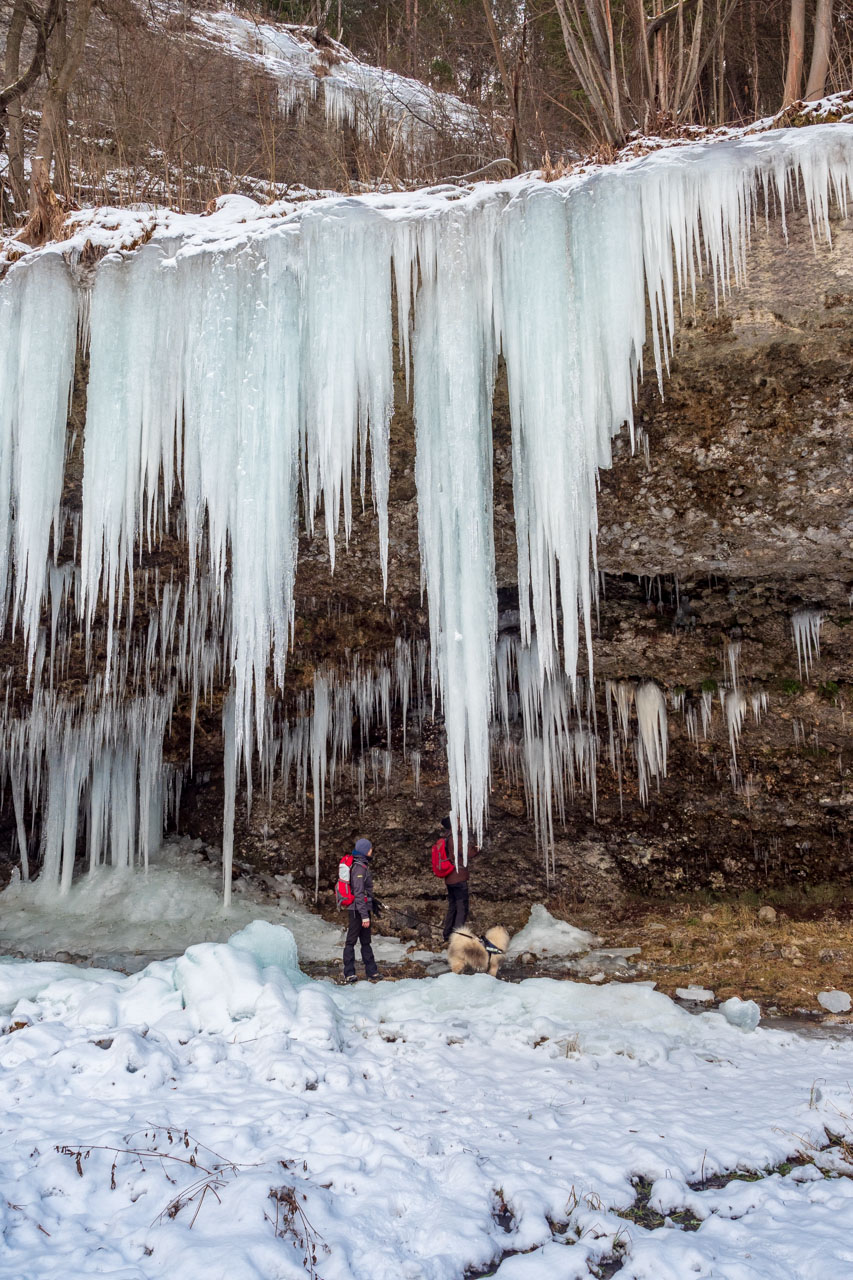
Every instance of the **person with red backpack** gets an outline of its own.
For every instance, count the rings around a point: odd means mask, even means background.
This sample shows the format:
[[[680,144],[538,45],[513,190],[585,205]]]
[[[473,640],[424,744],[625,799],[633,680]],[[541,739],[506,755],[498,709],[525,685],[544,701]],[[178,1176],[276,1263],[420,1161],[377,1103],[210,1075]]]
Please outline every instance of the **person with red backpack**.
[[[352,854],[341,859],[336,890],[336,902],[348,910],[348,926],[343,953],[344,982],[351,983],[357,982],[355,967],[355,943],[359,942],[366,975],[370,981],[378,980],[379,974],[371,943],[371,916],[374,911],[373,883],[369,863],[373,850],[372,844],[366,837],[356,840]]]
[[[478,847],[469,841],[466,861],[462,860],[461,845],[461,830],[457,831],[455,845],[458,852],[458,865],[454,858],[454,848],[451,839],[452,823],[448,815],[441,820],[443,835],[432,847],[432,868],[435,875],[444,880],[447,892],[447,910],[443,926],[443,936],[446,943],[453,931],[462,927],[467,922],[469,911],[469,863],[479,852]]]

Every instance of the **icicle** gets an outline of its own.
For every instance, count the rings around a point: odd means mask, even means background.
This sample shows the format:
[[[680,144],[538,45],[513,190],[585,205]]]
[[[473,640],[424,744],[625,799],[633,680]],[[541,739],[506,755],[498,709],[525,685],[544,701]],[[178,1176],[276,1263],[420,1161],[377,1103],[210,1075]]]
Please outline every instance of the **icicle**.
[[[741,641],[734,642],[728,641],[726,647],[726,661],[730,673],[732,685],[735,690],[738,690],[739,665],[741,650]]]
[[[47,253],[13,267],[0,286],[0,330],[6,337],[0,348],[0,602],[5,599],[8,573],[14,568],[13,621],[22,621],[29,662],[33,662],[45,589],[51,533],[55,559],[59,548],[60,507],[66,444],[66,428],[74,368],[78,309],[77,296],[67,266],[58,254]]]
[[[734,690],[725,691],[723,707],[727,725],[732,756],[732,760],[736,760],[738,743],[745,718],[747,706],[747,700],[736,688]]]
[[[431,639],[430,686],[445,716],[452,813],[464,831],[482,832],[487,811],[497,679],[498,718],[513,716],[507,671],[496,671],[497,618],[492,518],[491,392],[499,349],[509,377],[522,649],[536,644],[536,661],[525,674],[523,774],[545,840],[582,773],[594,794],[594,720],[575,674],[581,634],[589,645],[595,562],[597,468],[610,464],[610,438],[631,416],[644,343],[650,339],[659,380],[667,367],[680,305],[704,270],[718,297],[743,278],[757,200],[801,192],[815,236],[828,236],[830,199],[844,208],[853,187],[851,131],[819,126],[706,145],[684,146],[549,185],[524,179],[471,190],[325,200],[284,217],[171,222],[132,255],[109,254],[97,267],[88,318],[91,348],[81,521],[70,525],[81,568],[55,596],[47,565],[68,526],[60,503],[78,302],[66,265],[52,250],[14,267],[0,287],[0,520],[0,598],[23,629],[30,667],[32,748],[26,747],[28,803],[37,792],[46,806],[43,842],[50,878],[64,883],[72,872],[76,815],[93,795],[90,859],[146,860],[167,789],[140,710],[141,758],[118,739],[120,698],[151,698],[174,666],[194,708],[224,683],[234,696],[234,767],[244,764],[248,791],[254,754],[268,778],[267,678],[281,690],[292,628],[299,480],[309,523],[322,507],[332,558],[339,526],[349,531],[351,483],[357,474],[366,497],[368,468],[379,528],[381,573],[387,568],[388,421],[393,395],[391,360],[392,270],[400,309],[400,335],[407,364],[411,331],[420,543]],[[86,660],[104,648],[107,667],[91,677],[84,741],[48,747],[35,728],[48,713],[57,657],[68,658],[71,607],[83,618]],[[343,705],[324,714],[315,694],[310,728],[293,726],[285,759],[304,804],[311,772],[317,807],[346,757]],[[611,752],[620,773],[631,695],[637,700],[641,787],[665,771],[665,726],[655,694],[617,688]],[[132,629],[135,556],[170,532],[188,546],[189,573],[180,607],[176,585],[154,576],[145,627]],[[353,685],[364,732],[372,717],[388,729],[394,657]],[[792,623],[800,670],[817,656],[821,615],[805,610]],[[419,725],[426,710],[426,646],[414,654]],[[712,703],[702,694],[703,729],[707,732]],[[97,729],[96,700],[107,708]]]
[[[666,776],[668,730],[665,698],[660,688],[652,682],[645,682],[638,686],[635,693],[635,704],[638,726],[637,753],[640,799],[643,804],[647,804],[649,779],[653,776],[657,781]]]
[[[319,894],[320,820],[324,809],[325,782],[327,767],[327,747],[329,732],[329,690],[327,678],[315,673],[313,690],[314,704],[310,734],[310,747],[314,820],[315,888],[315,903]]]
[[[701,706],[702,732],[703,738],[707,739],[712,716],[714,690],[701,689]]]
[[[423,221],[417,248],[422,283],[415,300],[414,387],[419,534],[423,581],[428,595],[433,689],[440,692],[445,720],[453,831],[461,829],[463,858],[467,857],[469,823],[481,839],[489,792],[489,727],[493,703],[493,668],[497,626],[497,612],[492,515],[491,404],[497,357],[492,309],[494,265],[494,225],[499,210],[490,204],[469,208],[460,203],[438,218]]]
[[[233,859],[237,764],[236,724],[235,719],[235,697],[230,691],[224,700],[222,718],[222,729],[224,749],[224,808],[222,854],[222,870],[224,907],[230,907]]]
[[[820,633],[824,615],[818,610],[802,610],[794,613],[791,619],[793,637],[798,663],[798,673],[801,680],[805,669],[805,678],[808,683],[810,665],[820,657]]]

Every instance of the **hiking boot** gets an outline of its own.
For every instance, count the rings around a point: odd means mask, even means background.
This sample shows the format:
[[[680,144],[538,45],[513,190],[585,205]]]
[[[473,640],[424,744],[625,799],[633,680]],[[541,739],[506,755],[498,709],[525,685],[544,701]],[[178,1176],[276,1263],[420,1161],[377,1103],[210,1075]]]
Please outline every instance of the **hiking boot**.
[[[371,983],[376,983],[382,981],[381,976],[378,972],[373,974],[367,975],[368,979]]]
[[[353,975],[345,975],[343,981],[345,985],[352,985],[356,983],[358,979],[356,975],[352,974]]]

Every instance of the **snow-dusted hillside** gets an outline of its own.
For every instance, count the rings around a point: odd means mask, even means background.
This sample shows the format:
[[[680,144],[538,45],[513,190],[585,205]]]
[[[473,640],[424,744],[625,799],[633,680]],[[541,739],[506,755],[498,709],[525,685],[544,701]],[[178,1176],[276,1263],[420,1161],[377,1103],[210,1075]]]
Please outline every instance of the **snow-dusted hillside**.
[[[327,120],[332,127],[352,126],[363,140],[376,141],[381,130],[386,130],[400,150],[423,154],[430,151],[438,136],[482,141],[486,134],[485,124],[476,110],[451,94],[437,92],[420,81],[358,60],[345,46],[325,35],[319,44],[312,28],[256,21],[227,9],[208,14],[200,11],[194,15],[192,29],[197,38],[212,39],[232,53],[269,73],[278,82],[281,110],[301,112],[317,100],[322,102]]]

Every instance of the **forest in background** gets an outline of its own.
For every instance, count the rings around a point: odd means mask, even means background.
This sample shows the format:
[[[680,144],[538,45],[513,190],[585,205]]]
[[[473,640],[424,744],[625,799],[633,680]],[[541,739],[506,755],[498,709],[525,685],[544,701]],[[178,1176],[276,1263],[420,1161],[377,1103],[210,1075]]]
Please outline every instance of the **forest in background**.
[[[218,195],[235,189],[265,200],[288,194],[298,186],[359,191],[377,184],[426,184],[475,175],[499,176],[540,166],[554,173],[583,153],[605,160],[637,134],[679,135],[693,129],[744,123],[851,86],[853,30],[849,0],[522,0],[254,0],[235,12],[257,24],[298,23],[316,50],[316,76],[329,76],[349,49],[362,62],[424,82],[436,95],[415,147],[391,120],[329,122],[320,110],[294,109],[283,101],[280,81],[262,59],[243,56],[198,24],[217,4],[126,0],[1,0],[4,59],[0,97],[0,214],[32,244],[55,232],[69,208],[86,204],[151,202],[198,210]],[[481,125],[466,132],[443,116],[446,94],[475,109]]]

